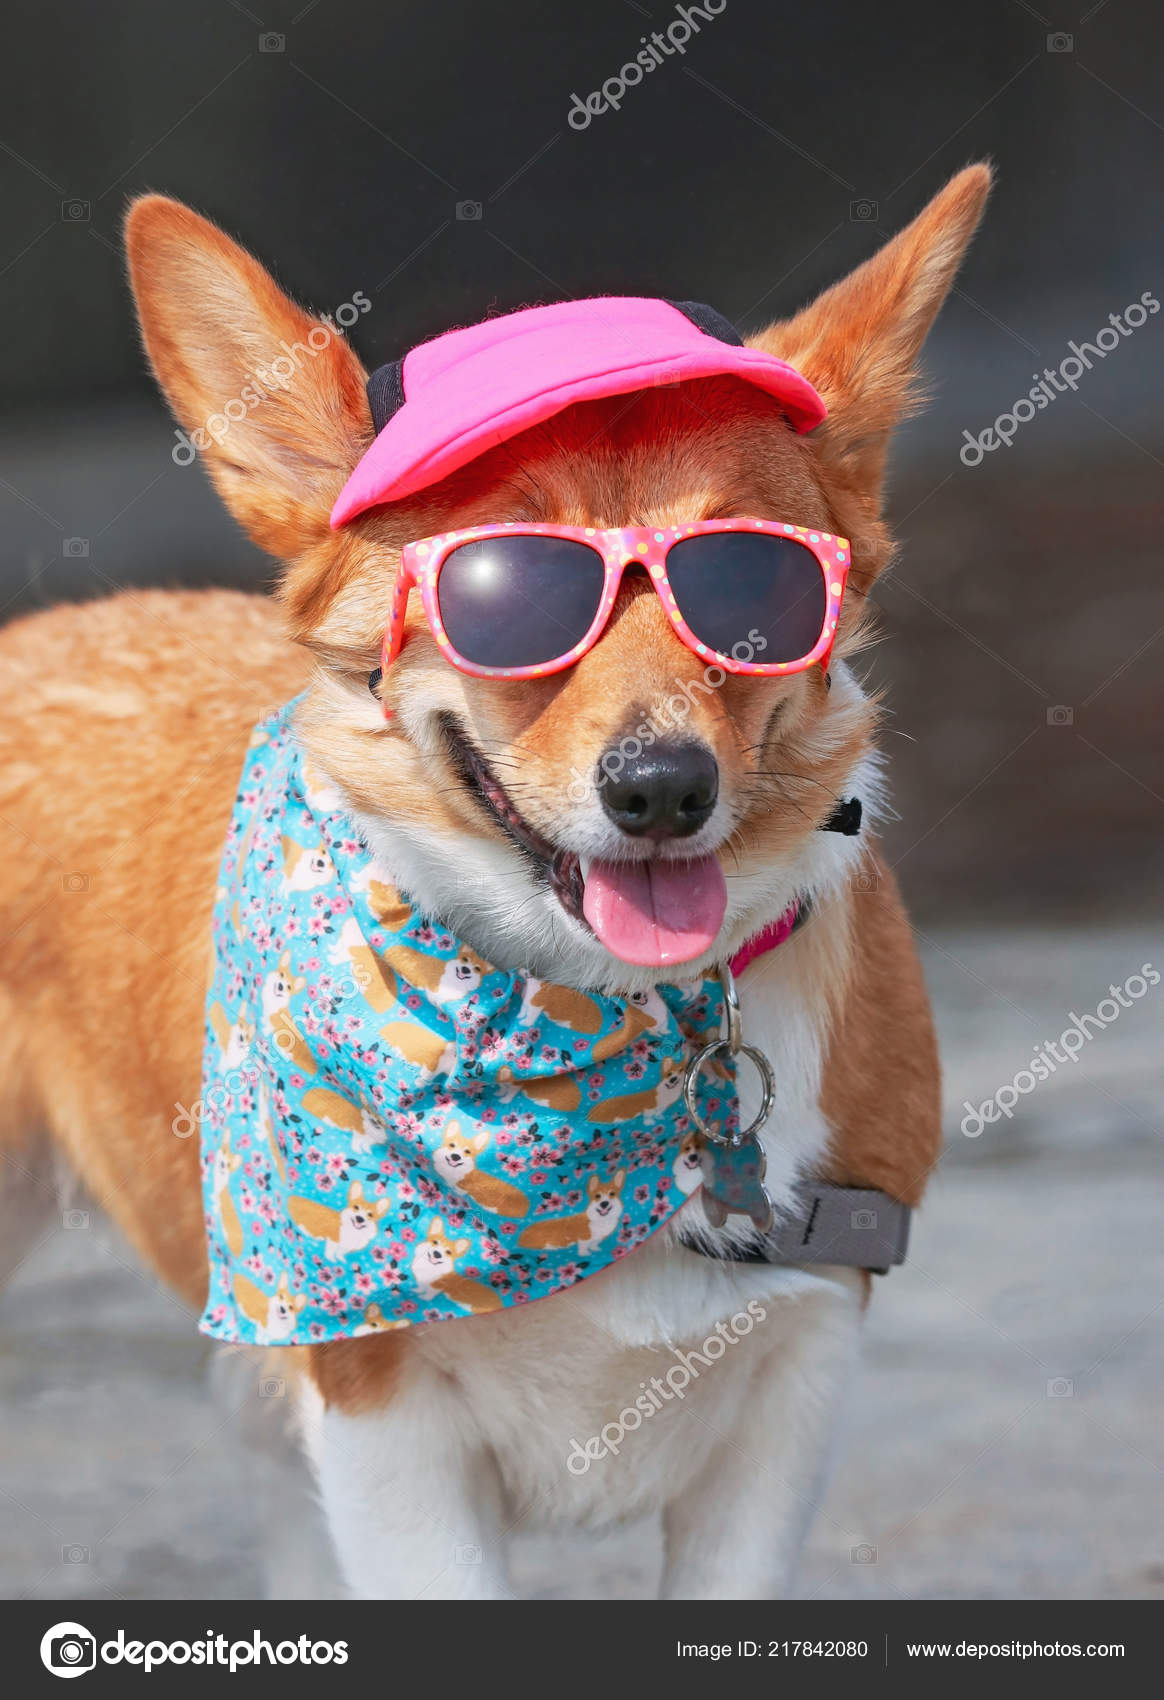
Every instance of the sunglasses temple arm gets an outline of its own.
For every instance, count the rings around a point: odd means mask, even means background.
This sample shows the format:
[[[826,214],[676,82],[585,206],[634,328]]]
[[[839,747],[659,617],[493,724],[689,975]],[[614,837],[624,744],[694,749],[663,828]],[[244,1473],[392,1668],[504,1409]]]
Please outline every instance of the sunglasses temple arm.
[[[385,673],[399,653],[402,646],[404,621],[409,594],[417,586],[413,569],[402,560],[395,582],[391,609],[382,644],[380,664],[368,677],[368,689],[380,702],[385,719],[392,719],[395,711],[384,704],[380,692]]]
[[[849,562],[847,561],[839,570],[840,595],[838,599],[836,624],[830,635],[828,645],[819,659],[819,665],[825,678],[826,687],[831,689],[831,679],[829,673],[832,656],[840,626],[840,618],[848,585],[849,573]],[[818,557],[825,578],[827,598],[829,585],[838,569],[830,569],[827,563]],[[851,544],[847,544],[847,552],[851,555]]]

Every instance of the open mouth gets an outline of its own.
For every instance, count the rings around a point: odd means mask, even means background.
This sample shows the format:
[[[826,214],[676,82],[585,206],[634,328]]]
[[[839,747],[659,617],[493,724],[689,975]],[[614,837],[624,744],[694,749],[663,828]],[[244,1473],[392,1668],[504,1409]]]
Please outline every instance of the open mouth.
[[[575,852],[558,850],[526,821],[486,762],[451,715],[442,718],[442,731],[451,759],[462,783],[549,885],[564,911],[598,938],[612,954],[629,964],[662,967],[698,958],[711,947],[723,923],[727,893],[722,869],[714,853],[688,860],[654,859],[622,862],[582,859]]]
[[[463,785],[482,805],[493,820],[526,856],[540,876],[546,879],[566,912],[583,925],[588,925],[583,911],[584,885],[579,858],[575,853],[557,850],[523,818],[485,760],[467,738],[454,717],[445,714],[441,721],[441,729],[452,762]]]

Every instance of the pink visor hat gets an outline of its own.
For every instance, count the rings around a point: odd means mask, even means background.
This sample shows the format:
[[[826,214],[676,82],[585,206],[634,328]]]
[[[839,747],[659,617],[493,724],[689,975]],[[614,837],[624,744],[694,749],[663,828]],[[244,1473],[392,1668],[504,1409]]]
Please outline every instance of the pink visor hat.
[[[745,345],[730,321],[700,303],[633,297],[600,297],[526,309],[443,334],[412,349],[403,359],[377,369],[368,380],[368,397],[377,434],[336,501],[330,524],[337,528],[374,506],[394,501],[431,486],[481,454],[577,402],[715,375],[737,376],[778,400],[794,430],[807,433],[822,421],[827,410],[813,386],[789,364]]]

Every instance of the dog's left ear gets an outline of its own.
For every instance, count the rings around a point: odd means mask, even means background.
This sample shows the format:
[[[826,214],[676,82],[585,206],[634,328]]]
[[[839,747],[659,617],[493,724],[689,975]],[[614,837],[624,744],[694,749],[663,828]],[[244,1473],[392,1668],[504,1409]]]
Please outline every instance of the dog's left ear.
[[[833,286],[791,320],[775,324],[748,342],[790,362],[813,383],[826,403],[829,416],[811,437],[824,461],[837,469],[865,500],[879,501],[890,435],[896,423],[925,400],[916,375],[917,355],[951,284],[982,213],[992,181],[991,167],[981,162],[957,174],[910,225],[849,276]]]

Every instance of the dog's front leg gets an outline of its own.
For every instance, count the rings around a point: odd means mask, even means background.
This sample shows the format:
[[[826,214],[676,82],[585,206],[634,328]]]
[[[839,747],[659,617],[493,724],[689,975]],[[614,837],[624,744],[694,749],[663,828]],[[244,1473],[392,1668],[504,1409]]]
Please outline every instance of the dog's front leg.
[[[715,1418],[721,1436],[703,1473],[665,1508],[666,1551],[662,1597],[693,1599],[776,1599],[788,1595],[801,1545],[824,1484],[826,1459],[837,1409],[857,1354],[865,1278],[848,1270],[831,1272],[829,1280],[795,1298],[774,1301],[755,1344],[763,1344],[763,1359],[752,1367],[729,1426]]]
[[[371,1405],[355,1389],[323,1390],[327,1404],[309,1416],[306,1426],[309,1451],[319,1484],[326,1520],[344,1580],[353,1597],[373,1599],[491,1599],[508,1597],[500,1536],[499,1495],[494,1464],[473,1434],[471,1414],[464,1409],[450,1380],[419,1364]],[[344,1343],[344,1350],[381,1346],[380,1340]]]

